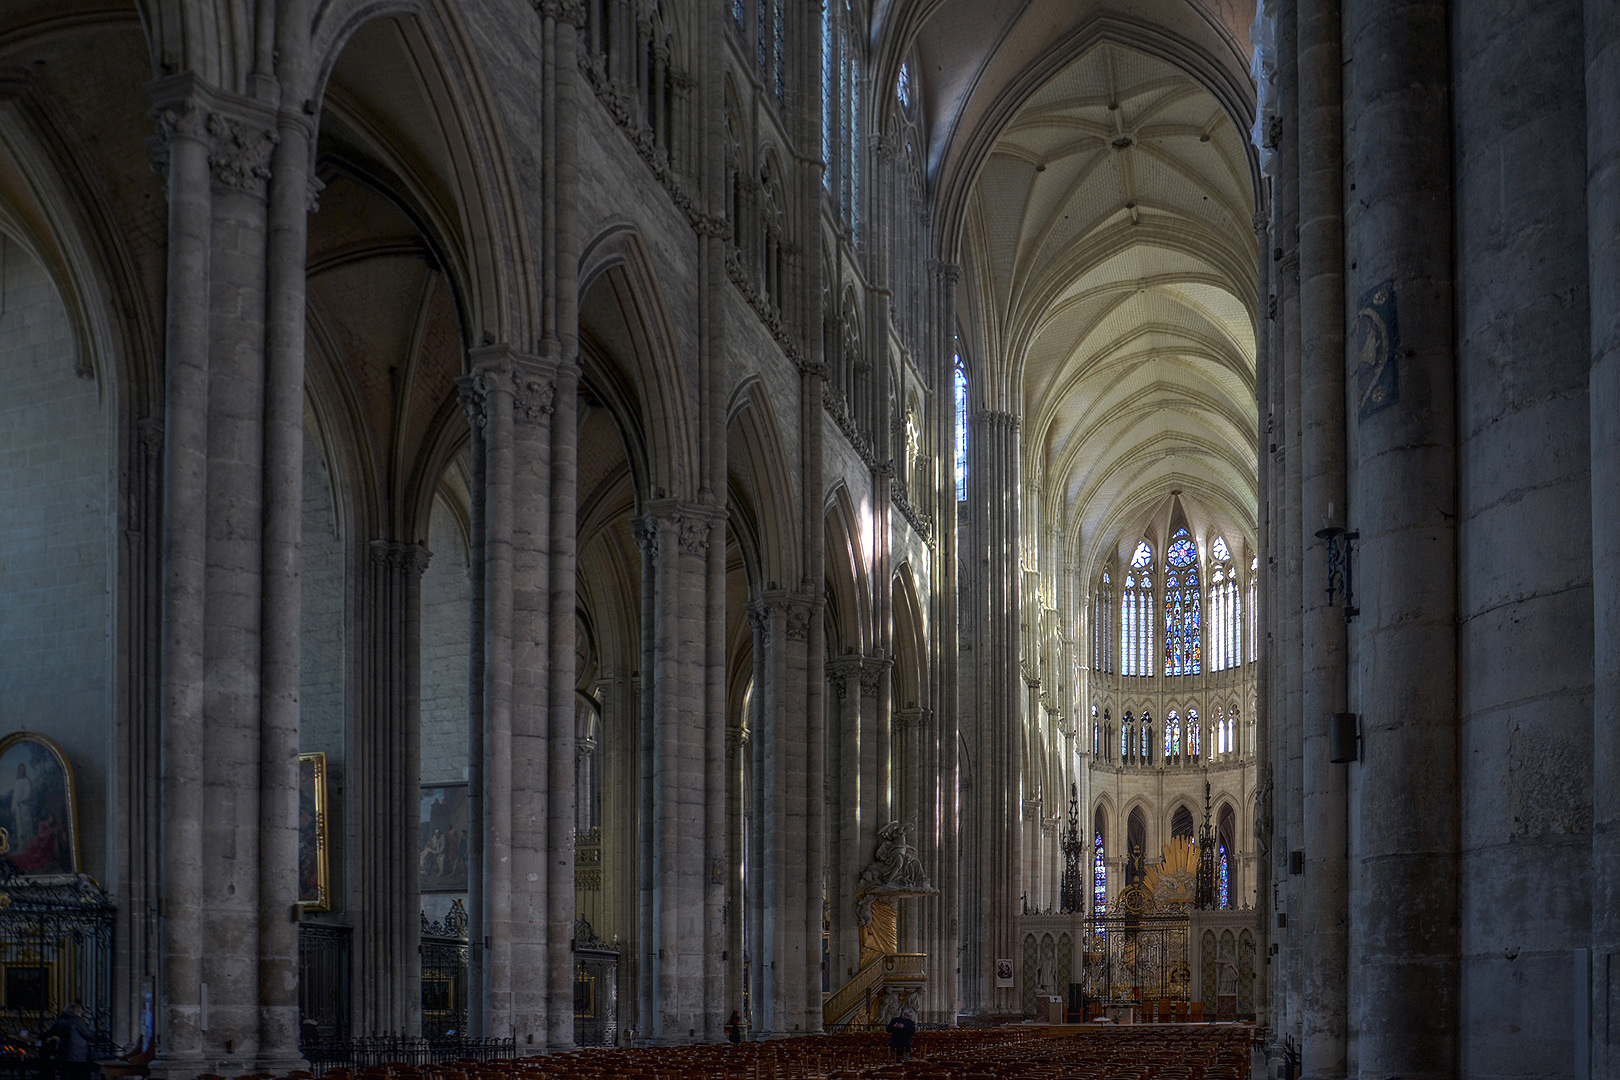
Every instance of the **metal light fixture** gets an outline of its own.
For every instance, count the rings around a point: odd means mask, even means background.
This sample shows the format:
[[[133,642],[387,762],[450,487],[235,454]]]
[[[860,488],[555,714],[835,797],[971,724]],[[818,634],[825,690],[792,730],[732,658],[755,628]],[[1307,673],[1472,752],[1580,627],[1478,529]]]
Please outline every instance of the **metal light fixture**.
[[[1336,591],[1342,589],[1344,600],[1343,614],[1347,623],[1359,614],[1359,608],[1353,605],[1353,542],[1359,539],[1359,531],[1348,531],[1339,527],[1327,527],[1317,531],[1314,536],[1327,542],[1328,570],[1327,596],[1329,604],[1333,603]]]

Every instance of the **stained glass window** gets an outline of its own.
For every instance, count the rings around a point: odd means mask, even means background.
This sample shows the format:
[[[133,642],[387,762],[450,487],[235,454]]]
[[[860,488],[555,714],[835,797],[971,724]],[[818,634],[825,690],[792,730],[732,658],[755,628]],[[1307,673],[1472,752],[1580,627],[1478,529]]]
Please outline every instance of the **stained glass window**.
[[[1131,561],[1131,567],[1125,578],[1121,604],[1120,671],[1122,675],[1149,675],[1153,674],[1154,611],[1152,572],[1153,548],[1144,539],[1138,545]]]
[[[1189,709],[1186,722],[1186,732],[1187,752],[1190,757],[1195,760],[1201,755],[1201,725],[1197,709]]]
[[[1164,675],[1171,676],[1198,674],[1201,670],[1200,594],[1197,550],[1184,526],[1176,530],[1167,553],[1165,600],[1165,656]]]
[[[1120,749],[1122,763],[1131,763],[1134,750],[1132,743],[1134,728],[1131,712],[1127,711],[1122,719]]]
[[[902,63],[897,79],[896,90],[897,98],[902,108],[909,110],[911,106],[911,79],[908,63]]]
[[[1241,665],[1239,630],[1241,620],[1239,591],[1228,548],[1223,538],[1218,536],[1212,548],[1209,595],[1209,670],[1214,671],[1224,670]]]
[[[1219,849],[1218,872],[1218,903],[1221,908],[1231,908],[1230,881],[1230,869],[1228,853],[1225,845],[1221,845]]]
[[[838,83],[838,65],[836,61],[835,36],[833,21],[833,4],[827,3],[823,8],[822,31],[822,102],[823,106],[822,127],[822,158],[824,163],[823,178],[825,186],[829,192],[835,190],[835,171],[832,152],[832,139]]]
[[[1137,744],[1141,764],[1150,764],[1152,760],[1153,744],[1153,735],[1152,718],[1149,710],[1144,710],[1140,719],[1141,728],[1140,737]]]
[[[744,0],[733,0],[732,5],[732,16],[737,29],[746,35],[746,14]]]
[[[1181,751],[1181,720],[1176,710],[1171,709],[1167,715],[1165,730],[1165,748],[1164,752],[1166,760],[1172,760],[1180,757]]]
[[[1094,910],[1100,911],[1107,907],[1107,871],[1103,836],[1099,830],[1094,837],[1093,889]]]
[[[1101,755],[1101,728],[1097,706],[1094,705],[1091,710],[1093,723],[1093,744],[1092,753],[1094,757]]]
[[[775,95],[779,101],[785,100],[785,45],[784,41],[785,31],[784,5],[783,0],[773,0],[773,76]]]
[[[956,458],[955,463],[956,498],[960,501],[966,500],[967,450],[968,427],[967,422],[967,381],[959,350],[954,357],[954,393]]]
[[[767,57],[769,8],[773,6],[773,0],[756,0],[758,7],[757,61],[762,72],[767,69]]]
[[[1105,569],[1095,594],[1092,632],[1093,652],[1093,670],[1112,673],[1113,669],[1113,643],[1112,624],[1113,601],[1111,577],[1109,572]]]

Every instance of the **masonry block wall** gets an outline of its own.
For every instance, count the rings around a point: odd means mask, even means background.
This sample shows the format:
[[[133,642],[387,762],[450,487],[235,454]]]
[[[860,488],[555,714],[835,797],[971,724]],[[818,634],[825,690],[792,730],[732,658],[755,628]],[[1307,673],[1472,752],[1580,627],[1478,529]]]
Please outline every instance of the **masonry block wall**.
[[[96,380],[75,375],[72,333],[66,311],[43,265],[22,245],[0,233],[0,368],[7,389],[0,401],[0,627],[0,735],[21,729],[44,733],[59,743],[75,766],[84,870],[106,882],[108,867],[106,817],[108,764],[111,754],[110,703],[112,510],[108,418]]]

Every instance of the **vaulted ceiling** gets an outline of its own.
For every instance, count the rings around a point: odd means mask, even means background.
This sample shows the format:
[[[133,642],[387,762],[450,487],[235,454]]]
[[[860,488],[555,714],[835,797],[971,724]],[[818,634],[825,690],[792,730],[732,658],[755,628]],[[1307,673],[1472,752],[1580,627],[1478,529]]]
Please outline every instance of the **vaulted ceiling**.
[[[1024,477],[1041,495],[1026,502],[1026,536],[1044,536],[1054,522],[1088,571],[1162,509],[1172,492],[1203,506],[1212,529],[1234,536],[1255,537],[1258,478],[1256,339],[1259,310],[1253,156],[1233,92],[1253,90],[1235,82],[1218,33],[1216,49],[1159,49],[1140,23],[1116,23],[1099,14],[1092,33],[1068,36],[1076,44],[1062,63],[1029,61],[1024,77],[1009,76],[1001,88],[1002,109],[963,106],[939,171],[946,198],[959,162],[980,146],[960,209],[961,319],[981,405],[1020,415]],[[980,114],[981,130],[962,129],[963,118]],[[1042,3],[1022,7],[1024,23]]]

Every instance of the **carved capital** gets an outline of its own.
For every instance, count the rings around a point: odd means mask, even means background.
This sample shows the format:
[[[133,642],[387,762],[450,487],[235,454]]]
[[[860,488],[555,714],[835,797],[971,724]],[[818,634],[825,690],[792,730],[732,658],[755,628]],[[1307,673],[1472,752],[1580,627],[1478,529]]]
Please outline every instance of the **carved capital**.
[[[580,0],[536,0],[535,5],[536,11],[545,19],[549,19],[578,28],[585,24],[585,6]]]
[[[371,561],[384,568],[401,570],[411,575],[420,576],[427,568],[431,555],[423,545],[384,540],[372,540],[368,545]]]
[[[275,115],[257,102],[214,91],[189,73],[161,81],[153,90],[155,105],[151,113],[157,128],[156,136],[148,142],[156,172],[168,176],[172,146],[177,140],[186,139],[203,144],[216,188],[238,190],[260,198],[266,197],[271,170],[271,159],[280,136]]]
[[[514,418],[520,421],[537,422],[553,413],[556,387],[553,381],[534,374],[516,373],[514,398]]]
[[[712,523],[704,518],[681,517],[677,519],[678,542],[682,551],[687,554],[698,555],[705,554],[709,546],[709,535]]]

